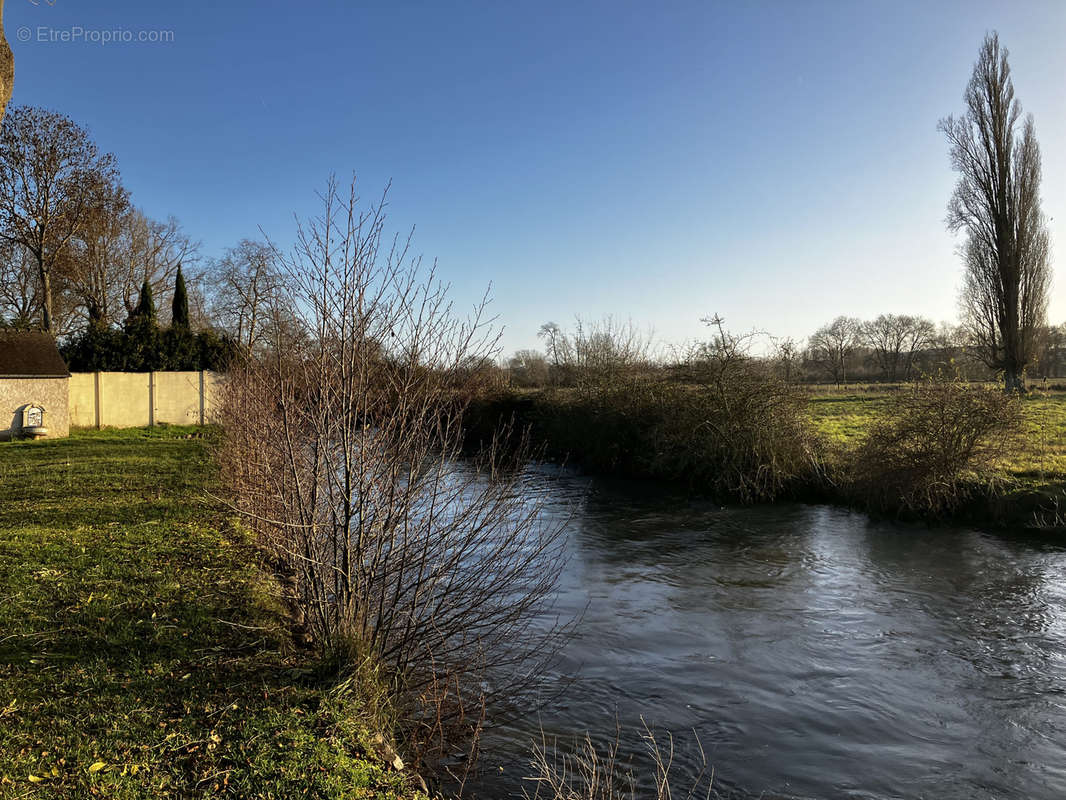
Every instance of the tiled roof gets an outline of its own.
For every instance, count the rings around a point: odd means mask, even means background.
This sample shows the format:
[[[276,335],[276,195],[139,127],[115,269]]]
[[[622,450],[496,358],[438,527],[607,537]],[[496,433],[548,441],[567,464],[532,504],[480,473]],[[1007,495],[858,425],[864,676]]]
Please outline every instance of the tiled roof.
[[[22,332],[0,331],[0,377],[68,377],[70,373],[51,335],[41,332]]]

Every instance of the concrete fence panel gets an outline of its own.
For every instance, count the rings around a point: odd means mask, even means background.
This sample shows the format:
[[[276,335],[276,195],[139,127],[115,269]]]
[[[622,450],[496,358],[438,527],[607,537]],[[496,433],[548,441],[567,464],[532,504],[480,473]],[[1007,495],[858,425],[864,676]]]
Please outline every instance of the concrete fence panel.
[[[198,425],[203,423],[203,397],[202,376],[201,372],[152,372],[152,392],[154,404],[152,424],[165,423],[183,425]]]
[[[70,425],[76,427],[99,427],[99,420],[97,416],[96,387],[97,380],[95,373],[72,373],[69,382],[69,403]]]
[[[220,396],[225,380],[225,375],[205,370],[202,374],[204,379],[202,395],[204,404],[204,425],[215,421],[214,415],[220,404]]]
[[[72,425],[84,427],[144,427],[158,424],[199,425],[210,422],[213,409],[213,398],[221,378],[213,372],[184,372],[123,373],[117,372],[73,373],[70,380],[70,412]]]
[[[100,373],[99,408],[100,426],[105,427],[144,427],[152,424],[150,394],[150,373]]]

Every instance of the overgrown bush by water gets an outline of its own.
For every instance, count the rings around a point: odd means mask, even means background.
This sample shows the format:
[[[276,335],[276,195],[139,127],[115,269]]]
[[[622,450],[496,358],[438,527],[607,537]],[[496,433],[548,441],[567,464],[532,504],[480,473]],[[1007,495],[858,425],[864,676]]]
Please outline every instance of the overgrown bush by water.
[[[917,382],[888,398],[876,423],[857,449],[845,457],[840,481],[849,496],[872,510],[911,513],[935,518],[956,511],[974,497],[987,496],[1002,464],[1017,445],[1021,400],[998,389],[967,383],[943,372]]]
[[[669,370],[635,369],[600,370],[566,388],[555,387],[527,393],[497,393],[472,402],[466,417],[468,443],[473,449],[490,440],[501,422],[513,423],[514,429],[528,429],[534,442],[542,446],[550,457],[572,460],[587,470],[683,483],[707,495],[743,502],[769,501],[795,495],[817,480],[818,462],[815,441],[806,412],[807,397],[800,389],[779,379],[763,362],[747,354],[748,337],[735,336],[719,328],[715,341],[690,353]]]
[[[947,372],[929,376],[880,398],[865,414],[869,417],[860,436],[845,441],[819,433],[812,420],[809,395],[779,379],[758,360],[747,358],[720,333],[717,342],[667,369],[633,370],[623,380],[533,391],[494,392],[470,404],[466,417],[468,447],[476,449],[503,420],[528,433],[550,458],[568,461],[588,471],[668,481],[719,500],[746,503],[793,499],[841,503],[883,514],[934,519],[963,519],[981,524],[1008,524],[1027,527],[1061,527],[1061,492],[1052,482],[1041,488],[1023,485],[1007,471],[1022,442],[1021,419],[1025,400],[993,386],[969,383]]]

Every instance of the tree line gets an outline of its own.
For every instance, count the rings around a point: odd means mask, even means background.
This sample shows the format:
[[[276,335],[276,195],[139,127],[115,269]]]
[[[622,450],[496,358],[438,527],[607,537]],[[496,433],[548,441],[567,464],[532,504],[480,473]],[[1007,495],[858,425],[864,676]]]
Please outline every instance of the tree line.
[[[869,321],[842,315],[821,326],[804,340],[756,332],[758,354],[753,355],[787,383],[808,383],[907,382],[944,369],[969,380],[990,381],[999,373],[987,364],[965,324],[936,323],[919,315],[883,314]],[[643,333],[631,322],[620,324],[610,317],[594,323],[579,319],[569,331],[552,321],[542,326],[539,333],[544,349],[519,349],[498,364],[482,364],[485,373],[496,372],[496,380],[522,389],[552,386],[575,387],[588,380],[634,372],[656,373],[684,378],[682,365],[710,356],[714,344],[695,342],[680,346],[655,344],[650,333]],[[1032,334],[1033,344],[1027,373],[1030,378],[1066,379],[1066,325],[1042,326]]]
[[[970,379],[991,381],[999,372],[989,361],[967,324],[935,323],[921,316],[883,314],[872,320],[864,321],[848,316],[840,316],[816,330],[802,347],[777,347],[773,357],[784,364],[797,367],[796,377],[802,380],[841,383],[852,381],[908,381],[939,369],[948,368]],[[1058,326],[1041,325],[1031,332],[1032,341],[1027,364],[1029,377],[1050,378],[1066,377],[1066,324]]]
[[[49,331],[79,368],[140,368],[137,364],[181,364],[217,368],[233,351],[259,347],[279,320],[284,293],[279,291],[276,253],[267,242],[245,238],[216,259],[203,259],[201,245],[174,216],[156,220],[136,206],[122,180],[114,155],[102,151],[86,129],[59,112],[28,106],[10,109],[0,127],[0,326]]]

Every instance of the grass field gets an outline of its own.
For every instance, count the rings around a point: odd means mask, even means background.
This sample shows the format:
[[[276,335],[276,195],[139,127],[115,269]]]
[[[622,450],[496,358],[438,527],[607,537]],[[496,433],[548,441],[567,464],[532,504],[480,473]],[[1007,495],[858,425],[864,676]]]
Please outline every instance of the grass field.
[[[157,798],[219,797],[266,798],[406,797],[405,778],[372,755],[374,723],[358,695],[329,689],[334,683],[290,648],[285,621],[252,547],[221,524],[223,516],[203,499],[211,474],[203,440],[187,438],[188,429],[75,432],[68,440],[0,444],[0,798],[58,797]]]
[[[1034,392],[1022,400],[1022,427],[1019,447],[1003,465],[1005,474],[1029,484],[1060,484],[1066,481],[1066,392]],[[888,395],[871,387],[863,387],[860,391],[851,393],[835,392],[818,393],[811,398],[809,412],[817,431],[828,439],[845,447],[856,445],[874,422]]]

